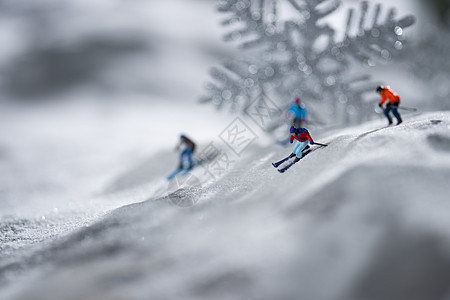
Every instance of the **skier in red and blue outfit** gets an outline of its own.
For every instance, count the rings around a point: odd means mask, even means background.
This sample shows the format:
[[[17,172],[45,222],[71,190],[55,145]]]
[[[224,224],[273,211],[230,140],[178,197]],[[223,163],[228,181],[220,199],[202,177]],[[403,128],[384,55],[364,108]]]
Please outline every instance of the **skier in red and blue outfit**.
[[[295,141],[292,152],[289,156],[278,162],[271,164],[275,167],[277,167],[284,162],[291,158],[296,157],[294,161],[279,171],[283,172],[301,159],[304,155],[308,154],[310,150],[304,153],[303,151],[310,148],[308,143],[312,145],[315,143],[306,128],[296,128],[293,126],[291,126],[290,131],[291,135],[290,140],[291,145]]]

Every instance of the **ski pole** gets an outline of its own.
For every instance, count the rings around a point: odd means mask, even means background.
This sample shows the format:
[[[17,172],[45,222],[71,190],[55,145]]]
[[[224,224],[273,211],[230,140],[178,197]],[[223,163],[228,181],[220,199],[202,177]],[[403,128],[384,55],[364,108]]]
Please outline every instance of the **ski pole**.
[[[417,109],[415,108],[400,106],[397,108],[409,111],[417,111]]]
[[[315,142],[314,143],[314,144],[325,147],[329,145],[326,144],[323,144]]]

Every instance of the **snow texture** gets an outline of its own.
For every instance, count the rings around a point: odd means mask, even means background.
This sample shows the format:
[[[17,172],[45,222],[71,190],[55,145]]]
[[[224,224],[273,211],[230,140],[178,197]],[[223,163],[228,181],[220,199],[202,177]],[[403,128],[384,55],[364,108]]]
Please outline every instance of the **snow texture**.
[[[384,127],[385,121],[374,121],[336,133],[316,135],[315,139],[330,145],[313,152],[285,173],[281,175],[271,166],[272,162],[288,154],[290,149],[273,146],[264,147],[254,144],[242,153],[240,161],[218,179],[208,181],[200,167],[191,173],[199,180],[173,191],[168,190],[166,183],[155,178],[150,184],[160,189],[152,191],[141,184],[140,174],[145,171],[150,174],[172,163],[173,155],[160,153],[142,164],[147,170],[132,169],[122,174],[114,194],[109,193],[109,198],[137,198],[143,194],[147,197],[139,202],[117,208],[94,222],[40,246],[2,255],[0,270],[2,287],[0,294],[1,299],[344,299],[410,299],[414,300],[447,299],[450,295],[448,280],[450,273],[450,246],[448,186],[450,179],[450,115],[447,111],[406,117],[404,124],[393,127]],[[2,221],[3,242],[12,242],[15,236],[20,236],[20,225],[17,220],[12,223]],[[180,199],[196,205],[185,207],[174,205]]]

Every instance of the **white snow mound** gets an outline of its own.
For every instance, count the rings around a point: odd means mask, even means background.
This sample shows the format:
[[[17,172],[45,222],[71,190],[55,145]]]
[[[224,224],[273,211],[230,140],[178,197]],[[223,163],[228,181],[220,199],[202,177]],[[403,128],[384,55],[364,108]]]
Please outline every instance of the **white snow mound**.
[[[116,209],[93,225],[54,241],[51,245],[8,263],[0,262],[0,276],[20,271],[30,274],[4,284],[0,299],[278,299],[349,300],[353,299],[414,300],[449,299],[450,257],[450,199],[448,195],[450,180],[450,112],[437,112],[407,118],[400,126],[384,127],[384,121],[375,121],[331,135],[313,136],[318,142],[330,144],[311,153],[282,175],[270,164],[290,154],[290,149],[277,146],[249,148],[225,175],[214,181],[204,181],[200,167],[191,173],[199,180],[171,191],[161,179],[171,171],[170,155],[161,153],[115,180],[108,189],[126,197],[127,191],[144,192],[146,174],[158,186],[147,193],[145,201]]]

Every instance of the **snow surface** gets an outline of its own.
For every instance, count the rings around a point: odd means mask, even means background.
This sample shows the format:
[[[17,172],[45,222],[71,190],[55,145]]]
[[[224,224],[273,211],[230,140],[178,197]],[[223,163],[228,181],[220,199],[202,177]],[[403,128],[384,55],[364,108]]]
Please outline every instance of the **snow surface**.
[[[414,299],[448,299],[450,271],[450,204],[448,196],[450,177],[450,112],[436,112],[405,116],[403,125],[384,128],[385,120],[374,121],[336,133],[312,134],[316,141],[330,144],[325,148],[317,149],[284,174],[278,173],[270,164],[289,154],[290,149],[275,145],[263,146],[255,143],[242,153],[241,158],[216,180],[209,180],[200,166],[191,173],[199,180],[199,185],[188,185],[172,192],[161,177],[169,173],[175,157],[170,151],[161,152],[142,161],[138,166],[123,173],[110,183],[106,198],[127,201],[133,199],[142,201],[120,207],[76,231],[60,236],[48,243],[3,255],[0,266],[2,287],[0,299]],[[20,224],[2,221],[2,233],[11,234]],[[196,203],[188,208],[174,205],[179,199]],[[146,173],[153,178],[147,185],[141,182]]]

